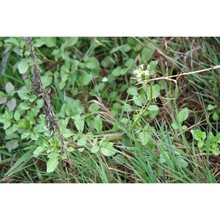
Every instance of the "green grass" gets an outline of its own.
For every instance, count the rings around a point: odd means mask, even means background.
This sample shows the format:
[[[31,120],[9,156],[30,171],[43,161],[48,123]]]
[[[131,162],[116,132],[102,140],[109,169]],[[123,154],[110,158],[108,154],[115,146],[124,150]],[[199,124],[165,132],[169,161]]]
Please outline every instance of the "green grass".
[[[29,130],[31,133],[42,111],[35,117],[33,124],[18,133],[18,146],[12,150],[7,149],[6,144],[8,140],[15,140],[6,137],[6,130],[0,123],[0,182],[49,183],[215,183],[220,181],[218,171],[218,163],[219,155],[211,155],[208,150],[211,146],[207,141],[207,151],[200,152],[190,130],[197,129],[217,135],[219,131],[219,121],[211,119],[213,112],[207,110],[208,105],[219,106],[220,99],[219,92],[220,79],[219,70],[214,70],[192,75],[177,77],[177,84],[169,80],[161,80],[153,83],[161,87],[160,96],[141,105],[134,103],[135,96],[128,95],[127,88],[136,87],[138,92],[144,91],[141,85],[132,78],[133,70],[141,64],[148,64],[152,61],[158,61],[156,77],[171,76],[212,67],[220,64],[219,60],[220,38],[214,38],[133,38],[126,38],[122,37],[110,38],[96,37],[98,38],[79,38],[76,43],[61,51],[66,38],[57,38],[55,45],[50,48],[46,45],[36,48],[36,54],[41,61],[42,75],[48,71],[52,71],[52,82],[48,87],[51,91],[51,103],[59,121],[69,118],[66,128],[72,131],[71,142],[77,143],[80,133],[71,117],[74,117],[73,112],[83,108],[79,114],[86,119],[83,134],[88,140],[82,152],[75,150],[70,152],[70,159],[74,167],[73,171],[62,158],[53,173],[46,173],[49,150],[36,157],[32,153],[41,145],[32,138],[21,138],[22,132]],[[21,58],[16,53],[12,53],[8,62],[6,71],[0,79],[0,91],[5,92],[5,85],[10,81],[18,92],[25,83],[16,67]],[[116,152],[113,156],[106,156],[99,152],[94,154],[90,152],[92,146],[99,143],[104,137],[112,143]],[[126,63],[129,59],[135,61],[134,65],[125,73],[113,75],[115,68],[127,68]],[[68,113],[61,113],[67,104],[67,96],[74,100],[80,100],[80,104],[71,107]],[[146,108],[151,104],[159,106],[158,114],[152,118],[148,117]],[[152,135],[153,146],[148,143],[144,145],[139,134],[144,131]],[[95,129],[93,121],[96,115],[100,115],[102,122],[102,128],[100,133]],[[178,118],[179,112],[184,108],[188,108],[189,115],[181,124]],[[91,68],[87,62],[90,57],[95,57],[100,65]],[[107,71],[108,82],[102,82],[103,77],[100,73],[100,69]],[[16,98],[17,104],[29,101],[23,100],[15,93],[10,96]],[[95,101],[99,109],[94,112],[90,110],[90,104]],[[4,103],[0,105],[0,115],[3,115],[7,107]],[[82,78],[83,73],[93,75],[92,79],[87,83],[86,75]],[[54,145],[52,149],[58,151],[60,146]],[[170,125],[174,122],[178,125],[175,129]],[[143,54],[143,48],[147,48],[148,54]],[[47,142],[51,140],[50,136],[45,136]],[[129,105],[130,110],[125,109],[125,104]],[[9,38],[1,38],[2,43]],[[25,117],[29,113],[25,112],[21,117]],[[24,51],[28,51],[28,47],[23,47]],[[64,81],[66,71],[68,79]],[[2,51],[7,45],[2,44]],[[69,68],[68,59],[72,62]],[[4,53],[0,52],[0,60]],[[28,78],[31,79],[31,71]],[[13,124],[17,123],[13,118]],[[24,55],[27,60],[28,55]],[[108,58],[109,63],[105,63]]]

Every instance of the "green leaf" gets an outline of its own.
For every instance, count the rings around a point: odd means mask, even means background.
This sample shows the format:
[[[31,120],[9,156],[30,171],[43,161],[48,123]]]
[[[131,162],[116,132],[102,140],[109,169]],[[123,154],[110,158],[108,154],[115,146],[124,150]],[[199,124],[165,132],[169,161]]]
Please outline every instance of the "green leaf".
[[[43,87],[46,87],[50,85],[51,85],[53,78],[51,75],[47,74],[41,77],[43,85],[45,86]]]
[[[4,124],[3,129],[5,130],[11,126],[11,121],[5,121]]]
[[[91,57],[87,59],[86,62],[86,67],[89,69],[98,69],[99,65],[99,61],[94,57]]]
[[[125,64],[128,69],[131,69],[133,67],[134,63],[134,59],[131,59],[131,58],[127,60]]]
[[[34,45],[36,47],[40,47],[44,45],[46,45],[48,47],[52,47],[56,46],[56,38],[54,37],[39,37],[41,38],[37,38]]]
[[[134,103],[139,106],[143,106],[144,103],[146,103],[146,98],[144,94],[141,95],[137,97],[135,95],[133,98]]]
[[[15,108],[17,104],[16,100],[17,99],[13,98],[12,99],[8,101],[6,105],[7,105],[7,107],[11,110],[9,111],[13,111]]]
[[[47,173],[51,173],[52,172],[57,168],[58,164],[58,158],[57,157],[54,157],[50,158],[47,162]]]
[[[97,103],[93,103],[89,106],[89,110],[92,114],[93,113],[98,111],[100,107],[99,106]]]
[[[156,73],[156,69],[158,62],[159,61],[151,61],[148,66],[148,68],[150,75],[155,75]]]
[[[87,143],[87,141],[85,137],[81,137],[77,142],[77,145],[80,146],[85,147]]]
[[[207,108],[208,111],[214,110],[216,107],[210,104],[209,104]]]
[[[3,41],[6,43],[11,44],[15,46],[19,46],[19,43],[18,38],[12,37],[11,38],[7,38],[7,39]]]
[[[34,156],[38,156],[42,154],[46,149],[45,146],[41,146],[37,147],[37,148],[33,153]]]
[[[42,108],[44,104],[44,100],[42,99],[38,99],[37,102],[37,106],[38,108]]]
[[[29,100],[30,98],[30,97],[27,92],[28,91],[20,90],[17,92],[18,96],[22,99],[20,100]]]
[[[189,115],[188,110],[188,108],[185,108],[179,112],[178,115],[178,119],[180,123],[181,123],[187,119]]]
[[[191,130],[192,136],[193,134],[194,139],[200,141],[201,140],[205,140],[206,138],[206,132],[202,132],[201,130],[197,129],[195,131]]]
[[[160,96],[160,87],[157,83],[156,85],[150,86],[147,87],[146,92],[147,96],[149,100],[154,99]]]
[[[147,47],[146,47],[142,50],[141,55],[141,61],[144,63],[146,63],[152,58],[155,51],[155,48],[153,46],[149,47],[151,46]]]
[[[116,152],[116,151],[113,146],[113,143],[109,142],[104,142],[102,146],[100,152],[101,150],[101,153],[105,156],[113,156]]]
[[[65,41],[61,46],[61,50],[65,50],[64,49],[72,46],[76,44],[78,40],[78,37],[69,37],[65,39]]]
[[[99,152],[100,148],[99,146],[93,146],[90,151],[91,151],[91,153],[95,154]]]
[[[14,119],[17,121],[21,120],[20,119],[20,115],[21,116],[20,112],[18,111],[19,110],[15,111],[14,115]]]
[[[204,141],[203,140],[199,140],[198,144],[198,148],[202,149],[202,148],[204,145]]]
[[[31,107],[28,103],[22,102],[24,103],[20,103],[19,108],[22,110],[27,110],[31,108]]]
[[[183,168],[187,168],[188,166],[188,162],[187,162],[180,156],[177,157],[177,162],[180,167]]]
[[[101,64],[104,68],[109,69],[112,67],[114,67],[112,66],[116,63],[115,62],[112,58],[111,56],[106,56],[101,62]]]
[[[7,102],[7,95],[1,91],[0,92],[0,104],[3,104]]]
[[[131,48],[128,44],[123,44],[125,45],[121,45],[112,49],[111,49],[110,53],[114,53],[118,51],[128,52]]]
[[[84,128],[84,119],[79,115],[78,114],[75,118],[74,122],[76,127],[79,132],[83,132]]]
[[[31,132],[29,131],[27,131],[23,133],[22,132],[21,139],[25,139],[31,135]]]
[[[116,76],[125,75],[127,73],[127,69],[122,68],[122,67],[119,66],[117,67],[112,71],[112,75],[118,77]]]
[[[80,75],[78,81],[79,79],[79,84],[85,86],[89,84],[93,77],[92,74],[84,72],[83,71]]]
[[[218,112],[215,111],[212,116],[212,117],[214,121],[218,121],[219,120],[219,116]]]
[[[24,59],[20,61],[18,65],[18,69],[20,74],[23,74],[27,72],[29,66],[27,60]]]
[[[97,115],[96,118],[95,116],[94,127],[98,133],[101,133],[102,132],[103,124],[102,119],[101,121],[100,115]]]
[[[8,150],[10,152],[15,149],[19,146],[18,144],[18,140],[13,140],[6,142],[6,145],[5,146]]]
[[[131,87],[129,88],[128,88],[127,92],[129,95],[138,96],[138,94],[139,96],[138,91],[136,87]]]
[[[5,86],[6,93],[10,94],[11,93],[14,91],[14,87],[11,82],[8,82]]]
[[[148,114],[149,117],[152,118],[156,117],[156,115],[157,115],[159,111],[159,107],[156,105],[151,105],[146,109],[149,111]]]
[[[145,145],[147,144],[151,137],[151,135],[145,131],[144,131],[140,133],[139,132],[139,137],[141,141],[142,144]]]

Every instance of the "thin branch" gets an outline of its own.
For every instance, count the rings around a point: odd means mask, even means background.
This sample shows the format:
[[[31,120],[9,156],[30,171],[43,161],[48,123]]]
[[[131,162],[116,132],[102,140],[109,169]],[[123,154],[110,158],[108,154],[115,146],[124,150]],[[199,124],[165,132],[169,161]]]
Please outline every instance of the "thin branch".
[[[170,76],[166,76],[150,79],[146,81],[148,82],[162,80],[172,80],[173,82],[173,79],[171,79],[177,77],[178,78],[182,76],[196,74],[209,71],[211,70],[220,69],[220,65],[218,65],[216,66],[200,70],[189,72],[179,74]]]
[[[74,168],[72,163],[70,159],[69,153],[66,146],[65,141],[64,143],[65,138],[62,133],[58,124],[56,115],[55,114],[52,107],[51,102],[49,95],[44,86],[41,80],[41,70],[38,64],[37,63],[37,59],[34,48],[32,42],[32,37],[28,37],[27,39],[29,44],[30,52],[31,57],[34,62],[33,68],[33,72],[32,85],[31,92],[35,93],[38,97],[41,93],[46,104],[44,108],[47,119],[46,124],[51,133],[54,134],[55,131],[57,131],[59,139],[61,143],[62,150],[63,150],[67,157],[67,161],[72,169]]]

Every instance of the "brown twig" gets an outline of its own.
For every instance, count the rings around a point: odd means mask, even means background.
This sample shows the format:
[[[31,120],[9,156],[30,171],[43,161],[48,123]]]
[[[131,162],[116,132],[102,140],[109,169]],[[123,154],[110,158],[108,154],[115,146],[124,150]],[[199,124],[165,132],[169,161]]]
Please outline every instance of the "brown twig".
[[[44,108],[46,117],[47,117],[46,124],[48,128],[52,134],[53,135],[55,131],[57,131],[59,139],[61,143],[61,147],[63,152],[65,153],[67,157],[67,161],[70,166],[71,169],[74,169],[73,163],[71,162],[68,150],[66,145],[64,141],[65,139],[61,131],[57,121],[57,118],[54,112],[52,107],[51,102],[49,95],[44,86],[41,80],[41,70],[38,64],[37,63],[37,59],[34,48],[32,42],[32,37],[28,37],[27,39],[29,44],[30,52],[31,57],[34,62],[34,64],[32,68],[33,72],[32,85],[31,92],[35,93],[38,97],[41,93],[46,105]]]
[[[172,78],[176,78],[177,76],[177,79],[182,76],[196,74],[209,71],[211,70],[220,69],[220,65],[218,65],[216,66],[200,70],[189,72],[179,74],[170,76],[166,76],[154,78],[153,79],[145,80],[148,82],[162,80],[168,80],[177,81],[172,79]]]

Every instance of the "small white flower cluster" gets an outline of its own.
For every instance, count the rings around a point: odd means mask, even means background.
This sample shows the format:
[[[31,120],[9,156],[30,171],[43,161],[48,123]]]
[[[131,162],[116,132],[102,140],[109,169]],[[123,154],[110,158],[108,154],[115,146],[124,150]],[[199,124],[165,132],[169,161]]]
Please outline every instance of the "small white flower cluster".
[[[140,82],[144,79],[149,78],[150,74],[150,66],[148,65],[146,70],[144,70],[144,65],[142,65],[144,64],[140,65],[137,69],[133,71],[133,74],[137,81]]]

